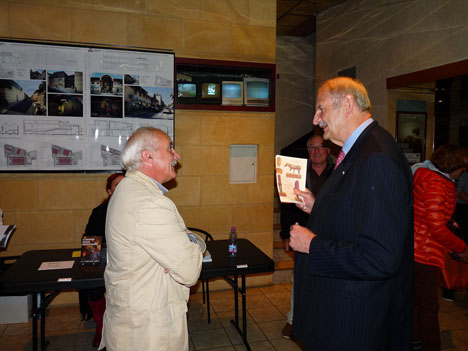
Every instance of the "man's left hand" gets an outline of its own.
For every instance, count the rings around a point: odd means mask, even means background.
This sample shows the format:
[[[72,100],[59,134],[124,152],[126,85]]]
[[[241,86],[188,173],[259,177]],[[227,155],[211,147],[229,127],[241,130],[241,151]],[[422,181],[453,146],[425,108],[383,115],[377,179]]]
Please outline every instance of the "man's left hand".
[[[290,237],[289,246],[293,248],[296,252],[309,253],[310,243],[316,235],[311,231],[308,228],[295,224],[291,226],[290,233]]]

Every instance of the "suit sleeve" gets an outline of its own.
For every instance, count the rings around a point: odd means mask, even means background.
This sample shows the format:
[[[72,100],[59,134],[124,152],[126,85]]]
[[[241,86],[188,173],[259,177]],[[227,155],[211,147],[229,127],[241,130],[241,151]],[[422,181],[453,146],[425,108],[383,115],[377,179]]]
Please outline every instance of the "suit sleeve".
[[[403,169],[396,164],[390,157],[384,154],[372,154],[363,161],[356,165],[358,173],[355,177],[355,181],[352,185],[353,189],[348,189],[352,195],[348,197],[350,204],[346,203],[346,210],[341,213],[330,212],[330,220],[336,223],[329,227],[346,234],[347,240],[335,239],[342,237],[331,232],[324,235],[319,234],[311,241],[309,254],[310,274],[342,279],[371,280],[388,279],[399,269],[403,254],[408,255],[413,244],[412,225],[413,227],[411,181]]]
[[[137,244],[165,269],[167,269],[174,280],[181,284],[188,286],[194,285],[197,281],[200,274],[202,262],[202,255],[198,246],[189,240],[185,231],[181,225],[177,211],[174,205],[168,198],[156,200],[157,203],[150,203],[140,210],[138,214],[139,218],[136,230],[138,234],[137,239]]]

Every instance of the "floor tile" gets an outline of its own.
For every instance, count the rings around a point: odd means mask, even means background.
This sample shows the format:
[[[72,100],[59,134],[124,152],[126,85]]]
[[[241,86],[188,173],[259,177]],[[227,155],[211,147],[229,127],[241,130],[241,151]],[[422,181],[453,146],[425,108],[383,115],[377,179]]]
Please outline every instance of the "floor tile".
[[[272,306],[273,307],[262,307],[250,309],[249,307],[248,311],[249,313],[252,317],[256,323],[257,323],[280,320],[284,320],[284,316],[276,307]]]
[[[261,294],[262,295],[257,295],[247,296],[246,299],[247,308],[249,309],[253,308],[270,306],[274,305],[272,303],[265,295]]]
[[[264,287],[252,288],[247,290],[247,338],[253,351],[290,351],[302,350],[301,346],[293,340],[282,338],[282,329],[286,321],[285,317],[290,307],[289,297],[291,283]],[[202,295],[199,293],[191,295],[187,317],[189,329],[190,351],[206,350],[211,351],[242,351],[246,350],[241,338],[231,322],[234,316],[233,290],[211,292],[211,324],[207,324],[207,316],[206,305],[202,303]],[[94,351],[92,344],[95,328],[94,320],[82,321],[78,306],[54,306],[47,310],[46,329],[46,337],[49,342],[48,351]],[[441,299],[439,317],[441,329],[442,351],[468,351],[468,298],[463,291],[456,291],[454,302],[446,302]],[[29,323],[9,324],[0,324],[0,349],[11,351],[32,351],[31,319]],[[241,300],[239,297],[239,323],[242,328]]]
[[[191,333],[190,337],[196,350],[204,350],[216,347],[226,346],[230,346],[232,345],[228,336],[224,328],[218,328],[216,329],[212,329],[208,332],[204,331],[198,331]]]
[[[292,339],[288,339],[283,338],[275,340],[273,344],[275,348],[275,350],[280,351],[300,351],[304,350],[300,345],[300,344]]]
[[[288,292],[284,292],[276,293],[265,294],[266,298],[274,305],[276,306],[281,305],[290,305],[291,297],[291,295],[289,291]]]
[[[286,286],[286,284],[276,284],[272,285],[260,288],[261,291],[265,294],[279,293],[288,291],[288,289]]]
[[[248,342],[263,341],[267,340],[266,336],[263,333],[257,324],[247,322],[247,338]],[[243,340],[236,328],[232,323],[230,326],[224,327],[230,339],[232,344],[235,345],[243,344]],[[242,330],[242,325],[240,325],[240,329]]]
[[[277,321],[271,321],[259,323],[258,324],[259,327],[267,338],[270,340],[279,339],[277,338],[282,338],[282,330],[286,324],[286,320],[279,320]]]
[[[272,344],[268,341],[261,341],[259,342],[249,342],[249,346],[250,346],[252,351],[275,351],[275,349]],[[241,345],[235,345],[235,350],[238,351],[245,351],[248,349],[243,344]]]

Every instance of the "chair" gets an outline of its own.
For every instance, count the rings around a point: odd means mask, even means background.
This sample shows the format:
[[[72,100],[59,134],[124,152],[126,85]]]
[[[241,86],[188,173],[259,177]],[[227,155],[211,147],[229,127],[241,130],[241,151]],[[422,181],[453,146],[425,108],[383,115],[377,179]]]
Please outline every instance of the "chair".
[[[4,257],[0,257],[0,279],[2,276],[7,270],[20,256],[2,256]]]
[[[208,323],[211,323],[210,312],[209,291],[208,279],[202,279],[202,286],[203,304],[205,304],[205,285],[206,287],[206,297],[207,311]],[[187,227],[188,230],[196,234],[201,236],[203,239],[203,235],[204,237],[205,242],[211,240],[212,242],[213,238],[212,235],[206,231],[198,228],[191,227]]]
[[[4,257],[0,257],[0,275],[6,271],[20,256],[2,256]]]

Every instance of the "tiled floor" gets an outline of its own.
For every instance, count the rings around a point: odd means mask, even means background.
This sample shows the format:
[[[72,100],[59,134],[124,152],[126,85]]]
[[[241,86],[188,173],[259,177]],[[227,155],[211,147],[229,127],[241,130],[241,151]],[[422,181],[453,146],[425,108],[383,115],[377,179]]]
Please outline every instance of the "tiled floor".
[[[247,307],[248,339],[252,349],[260,351],[277,350],[303,350],[294,340],[282,339],[281,331],[285,323],[285,316],[289,309],[290,284],[279,284],[266,287],[247,289]],[[211,324],[207,324],[206,306],[202,304],[202,294],[193,294],[190,299],[188,320],[190,335],[190,349],[195,351],[202,350],[232,351],[245,350],[240,337],[230,322],[233,317],[233,291],[210,292],[211,306]],[[46,335],[49,342],[48,351],[95,350],[91,345],[94,332],[94,321],[82,322],[78,306],[50,307],[46,322]],[[443,351],[468,351],[468,297],[460,290],[456,295],[456,302],[440,301],[441,307],[439,316],[443,346]],[[31,322],[22,324],[0,324],[0,349],[7,351],[32,350],[31,339]]]

